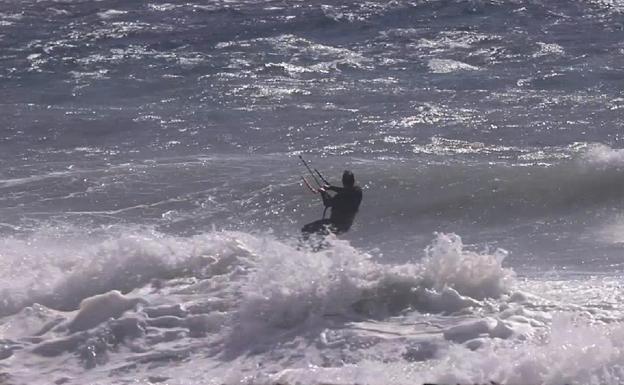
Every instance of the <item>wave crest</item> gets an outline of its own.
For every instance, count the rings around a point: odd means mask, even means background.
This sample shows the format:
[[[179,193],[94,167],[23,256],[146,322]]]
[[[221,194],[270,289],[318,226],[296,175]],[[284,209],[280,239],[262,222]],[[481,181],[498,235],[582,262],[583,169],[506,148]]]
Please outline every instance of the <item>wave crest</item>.
[[[436,233],[436,238],[425,250],[426,256],[423,262],[423,278],[425,283],[436,290],[440,290],[448,286],[467,296],[477,299],[492,297],[497,298],[510,289],[513,282],[513,271],[502,267],[502,262],[508,254],[507,250],[497,249],[492,253],[479,253],[471,251],[465,249],[460,236],[453,234]]]

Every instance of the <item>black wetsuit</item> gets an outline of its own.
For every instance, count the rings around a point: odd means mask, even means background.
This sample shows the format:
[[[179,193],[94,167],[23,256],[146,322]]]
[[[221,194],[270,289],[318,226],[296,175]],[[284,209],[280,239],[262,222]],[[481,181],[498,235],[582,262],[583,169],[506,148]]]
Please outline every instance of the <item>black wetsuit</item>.
[[[331,186],[327,189],[338,193],[332,197],[325,191],[321,192],[323,202],[326,207],[331,207],[331,214],[329,219],[323,219],[315,221],[306,225],[302,229],[302,233],[313,233],[322,232],[326,229],[336,234],[345,232],[349,230],[353,222],[362,200],[362,191],[359,186],[349,187],[343,187]]]

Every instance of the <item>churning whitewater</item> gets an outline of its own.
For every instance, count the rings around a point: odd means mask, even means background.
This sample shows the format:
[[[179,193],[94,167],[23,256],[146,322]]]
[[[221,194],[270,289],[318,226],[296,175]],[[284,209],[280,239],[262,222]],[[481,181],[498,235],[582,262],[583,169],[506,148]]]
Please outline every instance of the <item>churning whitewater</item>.
[[[0,4],[0,384],[81,384],[348,385],[423,384],[612,384],[624,382],[624,145],[622,111],[624,107],[624,5],[618,1],[562,0],[467,1],[461,0],[332,1],[300,0],[163,1],[11,0]],[[345,170],[351,170],[363,192],[362,204],[349,232],[304,242],[300,229],[323,216],[322,200],[302,183],[302,176],[312,180],[299,155],[336,186]]]

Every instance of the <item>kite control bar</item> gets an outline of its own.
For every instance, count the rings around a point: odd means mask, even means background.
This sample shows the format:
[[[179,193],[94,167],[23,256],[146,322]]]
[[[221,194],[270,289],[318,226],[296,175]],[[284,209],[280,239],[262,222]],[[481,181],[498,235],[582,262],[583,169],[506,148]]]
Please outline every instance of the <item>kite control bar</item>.
[[[323,177],[319,171],[315,168],[314,170],[316,173],[324,183],[326,185],[330,185],[330,183]]]
[[[314,180],[318,187],[316,190],[304,176],[301,177],[304,183],[312,193],[319,193],[319,192],[323,193],[325,186],[330,185],[330,184],[315,167],[314,171],[309,165],[303,158],[300,154],[299,157],[300,160],[306,168]],[[327,205],[323,212],[323,218],[324,220],[327,210]],[[318,178],[324,183],[322,185]]]
[[[300,160],[306,168],[318,186],[319,188],[323,188],[326,185],[331,185],[315,167],[313,170],[301,155],[298,156]],[[320,179],[323,183],[320,182],[318,178],[320,178]]]
[[[299,158],[303,164],[309,172],[312,177],[318,186],[319,188],[323,187],[319,180],[314,173],[307,162],[305,161],[301,155],[299,155]],[[317,170],[318,175],[320,176],[320,172],[319,174]],[[321,177],[324,181],[324,178]]]
[[[315,194],[319,192],[318,190],[312,187],[312,186],[305,177],[301,176],[303,177],[301,177],[304,183],[308,188],[311,192]]]

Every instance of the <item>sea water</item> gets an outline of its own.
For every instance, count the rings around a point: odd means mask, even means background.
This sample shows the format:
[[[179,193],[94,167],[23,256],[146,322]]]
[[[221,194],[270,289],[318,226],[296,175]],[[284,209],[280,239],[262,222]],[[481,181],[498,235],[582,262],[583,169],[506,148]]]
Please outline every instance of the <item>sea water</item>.
[[[0,5],[0,383],[5,384],[448,384],[599,384],[624,382],[624,137],[624,69],[624,4],[618,1],[475,1],[453,0],[338,1],[165,1],[5,0]],[[337,186],[344,168],[352,170],[365,195],[352,230],[323,240],[321,251],[300,240],[300,227],[323,216],[322,201],[302,184],[302,175],[314,182],[298,159],[299,154]]]

